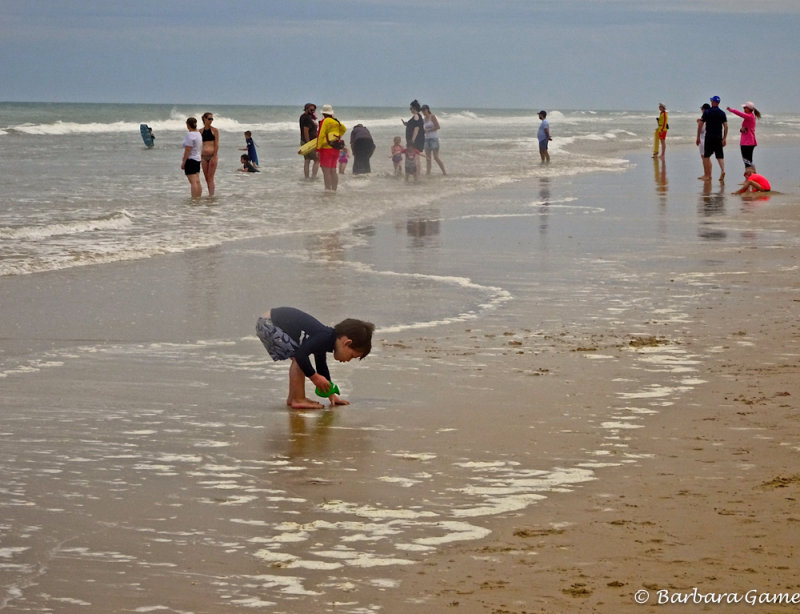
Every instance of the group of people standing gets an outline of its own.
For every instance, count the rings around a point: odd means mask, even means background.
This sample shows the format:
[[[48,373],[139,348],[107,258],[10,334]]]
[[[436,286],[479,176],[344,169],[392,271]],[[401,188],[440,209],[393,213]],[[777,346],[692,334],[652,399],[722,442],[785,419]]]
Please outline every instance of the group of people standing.
[[[371,173],[370,159],[377,147],[368,129],[362,124],[358,124],[351,130],[349,150],[343,138],[348,128],[337,118],[332,105],[324,104],[321,111],[322,119],[318,121],[316,103],[307,103],[299,119],[301,150],[304,156],[304,176],[314,180],[321,168],[326,191],[335,192],[338,187],[338,175],[344,173],[351,152],[353,156],[353,174]],[[427,174],[431,173],[432,161],[436,162],[442,173],[446,175],[445,167],[439,155],[440,146],[439,137],[440,123],[428,105],[422,105],[415,99],[410,103],[411,119],[401,121],[406,129],[405,146],[398,146],[400,137],[396,137],[391,153],[397,173],[404,156],[406,179],[418,179],[421,173],[421,156],[425,157]],[[212,124],[214,120],[213,113],[207,112],[202,115],[202,129],[198,128],[197,118],[189,117],[186,121],[187,133],[183,142],[184,151],[181,167],[189,181],[192,198],[202,196],[201,170],[205,179],[209,196],[215,193],[214,179],[218,163],[219,132]],[[258,159],[249,130],[245,135],[248,153],[241,156],[242,172],[258,172]],[[313,145],[301,148],[313,141]]]
[[[421,171],[420,157],[424,155],[426,160],[426,174],[430,174],[432,166],[432,160],[435,160],[443,175],[446,175],[445,166],[439,156],[440,145],[439,136],[440,125],[436,116],[432,112],[429,105],[422,105],[415,99],[410,104],[409,110],[413,114],[409,120],[401,120],[405,128],[405,147],[398,148],[398,137],[395,137],[391,153],[395,166],[395,171],[398,175],[400,170],[398,155],[405,156],[405,168],[406,180],[413,177],[415,181],[419,178]]]
[[[315,103],[307,103],[299,120],[301,139],[301,152],[304,156],[304,176],[309,179],[315,178],[320,167],[322,170],[326,190],[336,191],[339,177],[334,177],[337,161],[339,165],[339,174],[343,173],[348,159],[348,151],[353,153],[353,174],[371,173],[370,159],[376,148],[374,141],[368,129],[362,124],[357,124],[351,132],[349,151],[342,138],[347,129],[336,117],[330,105],[323,105],[322,120],[317,122]],[[412,117],[408,120],[401,120],[406,129],[405,148],[400,142],[401,137],[395,137],[391,152],[396,174],[401,174],[404,156],[406,177],[418,179],[422,168],[418,158],[424,155],[427,161],[427,174],[431,170],[432,158],[445,175],[445,167],[439,156],[439,122],[428,105],[420,105],[416,99],[409,104]],[[303,146],[314,141],[317,147],[306,151]]]
[[[343,137],[347,130],[346,126],[336,117],[333,107],[328,104],[322,105],[322,119],[318,123],[316,114],[317,106],[313,103],[307,103],[299,120],[301,152],[304,156],[304,174],[307,179],[315,179],[321,167],[326,191],[336,191],[338,187],[338,174],[344,174],[351,152],[353,156],[353,174],[366,174],[371,172],[370,159],[376,148],[370,132],[363,124],[357,124],[350,133],[350,148],[346,145]],[[302,147],[313,142],[314,146],[307,151]]]
[[[696,141],[703,164],[703,175],[697,179],[709,182],[712,178],[712,156],[716,157],[720,170],[719,181],[724,182],[725,174],[724,148],[727,144],[728,128],[727,115],[720,107],[721,98],[716,95],[701,107],[702,116],[697,119]],[[742,125],[740,129],[740,150],[745,169],[744,173],[745,181],[741,189],[734,192],[738,194],[748,191],[771,191],[771,186],[764,176],[757,173],[753,161],[754,150],[757,145],[755,130],[756,120],[761,118],[761,114],[752,101],[742,105],[742,111],[726,106],[726,110],[742,119]],[[668,118],[665,106],[662,102],[659,106],[659,113],[654,138],[653,158],[664,158],[666,136],[669,129]]]

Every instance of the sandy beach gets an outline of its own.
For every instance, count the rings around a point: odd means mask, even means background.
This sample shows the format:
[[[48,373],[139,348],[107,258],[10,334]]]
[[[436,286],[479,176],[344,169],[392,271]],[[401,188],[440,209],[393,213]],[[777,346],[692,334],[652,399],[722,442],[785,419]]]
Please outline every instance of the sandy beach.
[[[1,609],[17,612],[388,612],[627,612],[654,605],[666,611],[789,612],[798,605],[749,605],[744,595],[800,594],[796,576],[800,435],[798,420],[800,215],[794,184],[764,201],[730,196],[737,183],[704,185],[694,179],[700,161],[688,150],[669,153],[665,167],[639,156],[631,171],[549,181],[546,176],[391,215],[350,231],[237,242],[184,254],[2,279],[2,412],[3,528]],[[324,412],[290,412],[284,407],[287,365],[269,362],[252,330],[259,313],[281,304],[303,307],[327,323],[357,316],[377,323],[374,352],[364,361],[331,369],[352,406]],[[725,593],[741,596],[741,603],[676,605],[675,600],[720,598]]]
[[[612,475],[581,485],[577,494],[553,495],[518,515],[505,518],[489,538],[467,547],[455,547],[427,561],[423,573],[403,569],[421,596],[418,609],[397,606],[386,611],[541,612],[635,612],[651,606],[660,611],[782,612],[795,610],[800,588],[795,572],[800,538],[797,505],[800,476],[798,472],[798,333],[797,250],[751,250],[729,255],[742,270],[719,288],[718,299],[696,308],[679,339],[658,336],[663,347],[678,347],[683,355],[699,357],[692,376],[704,381],[673,405],[648,416],[644,429],[619,429],[627,453],[641,460],[609,471]],[[622,361],[609,368],[582,373],[581,382],[593,385],[580,395],[593,411],[599,411],[617,379],[631,377],[630,365]],[[647,352],[651,349],[613,336],[589,341],[590,350],[614,355]],[[565,376],[559,369],[550,369],[548,379]],[[659,407],[656,398],[643,406]]]

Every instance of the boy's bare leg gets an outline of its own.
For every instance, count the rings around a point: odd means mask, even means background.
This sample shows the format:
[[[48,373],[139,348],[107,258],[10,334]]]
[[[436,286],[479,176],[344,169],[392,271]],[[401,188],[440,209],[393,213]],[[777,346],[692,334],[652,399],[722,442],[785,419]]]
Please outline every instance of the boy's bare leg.
[[[703,168],[704,172],[703,176],[702,176],[697,179],[706,180],[711,180],[712,163],[710,158],[703,157]]]
[[[324,408],[322,404],[307,398],[305,394],[305,375],[297,363],[296,359],[292,358],[289,375],[289,396],[287,399],[287,405],[294,409],[319,409]]]

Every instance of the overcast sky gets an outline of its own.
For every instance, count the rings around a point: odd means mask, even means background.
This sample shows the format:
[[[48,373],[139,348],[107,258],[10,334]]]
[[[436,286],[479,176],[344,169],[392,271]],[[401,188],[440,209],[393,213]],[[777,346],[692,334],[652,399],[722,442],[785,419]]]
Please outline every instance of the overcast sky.
[[[239,0],[235,2],[220,0],[0,0],[0,101],[123,102],[297,105],[309,100],[326,101],[338,106],[403,106],[416,97],[436,107],[653,110],[661,100],[672,110],[693,110],[715,93],[733,107],[752,99],[763,112],[800,111],[800,0]]]

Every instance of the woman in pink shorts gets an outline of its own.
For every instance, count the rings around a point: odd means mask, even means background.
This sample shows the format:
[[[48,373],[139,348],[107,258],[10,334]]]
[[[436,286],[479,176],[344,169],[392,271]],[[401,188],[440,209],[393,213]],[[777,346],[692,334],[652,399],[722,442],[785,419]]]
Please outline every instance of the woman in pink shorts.
[[[337,141],[343,145],[343,138],[346,128],[335,116],[334,111],[331,105],[325,104],[322,109],[323,120],[320,124],[317,139],[317,150],[319,157],[320,168],[322,169],[324,182],[326,191],[336,191],[338,187],[338,175],[337,168],[341,147],[333,146]]]

